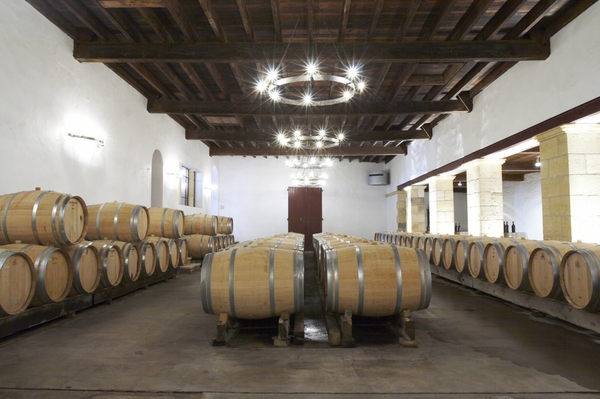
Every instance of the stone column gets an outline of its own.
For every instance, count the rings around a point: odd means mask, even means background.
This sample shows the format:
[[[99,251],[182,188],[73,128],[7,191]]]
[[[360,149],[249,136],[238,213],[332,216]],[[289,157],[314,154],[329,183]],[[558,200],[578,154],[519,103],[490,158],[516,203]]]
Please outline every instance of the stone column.
[[[426,186],[422,185],[416,185],[405,188],[407,195],[407,222],[408,232],[422,233],[426,231],[425,205],[424,192]]]
[[[397,201],[396,205],[397,209],[397,225],[398,231],[407,232],[407,193],[405,190],[401,190],[397,192]]]
[[[540,144],[542,203],[544,239],[589,242],[600,242],[600,125],[571,124],[561,126],[536,136]]]
[[[467,177],[467,194],[468,232],[472,235],[479,236],[500,237],[504,235],[503,219],[502,164],[506,161],[503,159],[480,159],[465,164]]]
[[[456,176],[436,176],[427,180],[429,187],[430,230],[431,234],[454,234],[454,202],[453,181]]]

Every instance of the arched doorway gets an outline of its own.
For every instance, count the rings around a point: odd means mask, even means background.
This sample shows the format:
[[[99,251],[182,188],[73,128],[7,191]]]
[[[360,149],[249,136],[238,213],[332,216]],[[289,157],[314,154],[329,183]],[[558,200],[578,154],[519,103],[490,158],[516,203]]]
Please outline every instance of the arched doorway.
[[[210,213],[213,215],[218,215],[219,206],[218,183],[218,174],[217,167],[213,165],[211,175],[211,198]]]
[[[151,207],[161,207],[163,204],[163,159],[161,154],[159,150],[155,150],[152,157],[151,184]]]

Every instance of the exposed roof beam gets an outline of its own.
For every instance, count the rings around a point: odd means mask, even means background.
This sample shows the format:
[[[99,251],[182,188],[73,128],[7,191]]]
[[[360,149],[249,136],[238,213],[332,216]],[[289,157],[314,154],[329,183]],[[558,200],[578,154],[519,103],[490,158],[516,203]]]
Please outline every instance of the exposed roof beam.
[[[135,8],[140,7],[147,8],[151,7],[158,8],[162,8],[166,6],[163,0],[99,0],[100,5],[105,8]]]
[[[449,41],[457,40],[461,40],[465,38],[471,30],[475,24],[479,21],[486,11],[495,0],[477,0],[473,2],[467,11],[463,16],[453,31],[448,38]]]
[[[426,114],[438,114],[464,112],[469,112],[472,106],[466,107],[460,100],[450,100],[430,102],[426,101],[414,101],[392,102],[374,101],[363,103],[359,105],[347,104],[338,104],[325,107],[311,107],[307,109],[287,105],[279,103],[261,103],[257,101],[229,103],[231,102],[183,101],[160,99],[149,99],[148,104],[148,112],[155,113],[184,114],[188,113],[210,115],[272,115],[283,116],[296,114],[301,110],[302,114],[341,116],[348,114],[355,116],[362,115],[376,115],[380,116]]]
[[[73,40],[77,40],[77,29],[72,23],[45,0],[26,0],[30,5],[47,18],[47,19],[58,27]]]
[[[247,37],[249,41],[254,41],[254,34],[250,18],[249,12],[247,7],[246,0],[236,0],[238,8]]]
[[[217,39],[221,41],[226,42],[227,40],[226,36],[221,24],[220,24],[218,16],[215,11],[213,6],[211,0],[199,0],[205,15]]]
[[[225,149],[210,147],[209,156],[293,156],[302,155],[302,152],[296,149],[276,147],[266,148],[239,148]],[[321,156],[330,156],[334,157],[343,156],[385,155],[406,155],[406,149],[401,146],[396,147],[336,147],[322,150],[319,154]]]
[[[183,33],[187,41],[191,42],[195,42],[197,39],[195,32],[187,16],[178,0],[164,0],[166,6],[176,23],[180,29]]]
[[[279,4],[278,0],[271,0],[271,4],[274,26],[275,36],[277,41],[279,42],[283,41],[282,40],[281,17],[280,16]]]
[[[502,172],[520,172],[525,173],[540,172],[540,168],[535,166],[533,162],[508,162],[502,165]]]
[[[383,8],[384,2],[384,0],[376,0],[375,8],[371,19],[367,34],[366,39],[368,42],[372,41],[373,35],[377,27],[378,22]]]
[[[218,141],[273,141],[277,139],[275,133],[268,133],[258,130],[250,130],[233,132],[229,131],[203,130],[197,129],[187,129],[185,133],[187,140]],[[424,130],[409,130],[405,131],[399,130],[391,130],[389,131],[353,131],[346,133],[346,140],[356,142],[396,141],[419,139],[428,139],[430,138]]]
[[[344,0],[342,11],[342,13],[340,23],[340,27],[338,35],[338,40],[339,42],[343,42],[347,27],[348,17],[349,17],[349,13],[351,2],[351,0]]]
[[[300,61],[305,58],[307,44],[297,43],[123,43],[109,43],[96,42],[75,44],[73,57],[82,62],[211,62],[215,63],[236,62],[254,63],[261,60]],[[371,62],[391,63],[396,62],[428,62],[505,61],[546,60],[550,53],[549,44],[529,39],[520,40],[482,41],[464,41],[392,43],[336,43],[337,52],[332,43],[312,43],[316,54],[353,54],[358,58],[367,59]]]

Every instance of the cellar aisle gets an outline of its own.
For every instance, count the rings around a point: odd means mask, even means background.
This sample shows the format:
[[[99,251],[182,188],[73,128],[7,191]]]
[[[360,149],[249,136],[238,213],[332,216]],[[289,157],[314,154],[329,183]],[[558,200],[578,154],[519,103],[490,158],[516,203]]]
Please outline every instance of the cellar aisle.
[[[431,308],[413,313],[419,349],[403,348],[383,329],[356,328],[357,347],[352,349],[330,348],[324,340],[322,319],[315,315],[307,325],[307,340],[304,346],[273,348],[271,338],[273,331],[240,333],[229,347],[214,347],[209,344],[215,333],[218,316],[204,314],[200,300],[200,273],[195,272],[161,283],[114,301],[111,305],[102,305],[0,341],[0,398],[86,398],[193,398],[230,399],[325,397],[354,398],[407,398],[579,398],[600,397],[600,338],[574,327],[542,317],[536,317],[527,311],[434,277]],[[314,278],[315,263],[308,256],[305,263],[307,278]],[[307,303],[315,300],[307,294]]]

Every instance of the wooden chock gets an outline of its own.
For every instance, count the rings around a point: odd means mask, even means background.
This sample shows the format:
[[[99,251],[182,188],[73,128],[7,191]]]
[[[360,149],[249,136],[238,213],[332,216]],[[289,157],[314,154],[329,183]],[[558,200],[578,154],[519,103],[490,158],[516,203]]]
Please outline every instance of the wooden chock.
[[[339,324],[341,332],[341,337],[340,346],[346,348],[350,348],[355,347],[355,341],[352,335],[352,310],[345,310],[344,314],[339,316]]]
[[[280,316],[278,324],[278,336],[273,338],[273,342],[275,347],[286,347],[290,346],[291,341],[289,336],[290,326],[290,316],[289,312],[283,312]]]
[[[411,318],[410,310],[402,310],[400,318],[400,333],[399,344],[405,347],[418,347],[417,341],[415,339],[415,327],[414,322]]]
[[[212,341],[212,346],[224,346],[227,344],[227,340],[228,330],[230,326],[230,319],[227,313],[221,313],[219,318],[219,322],[217,326],[217,335]]]

